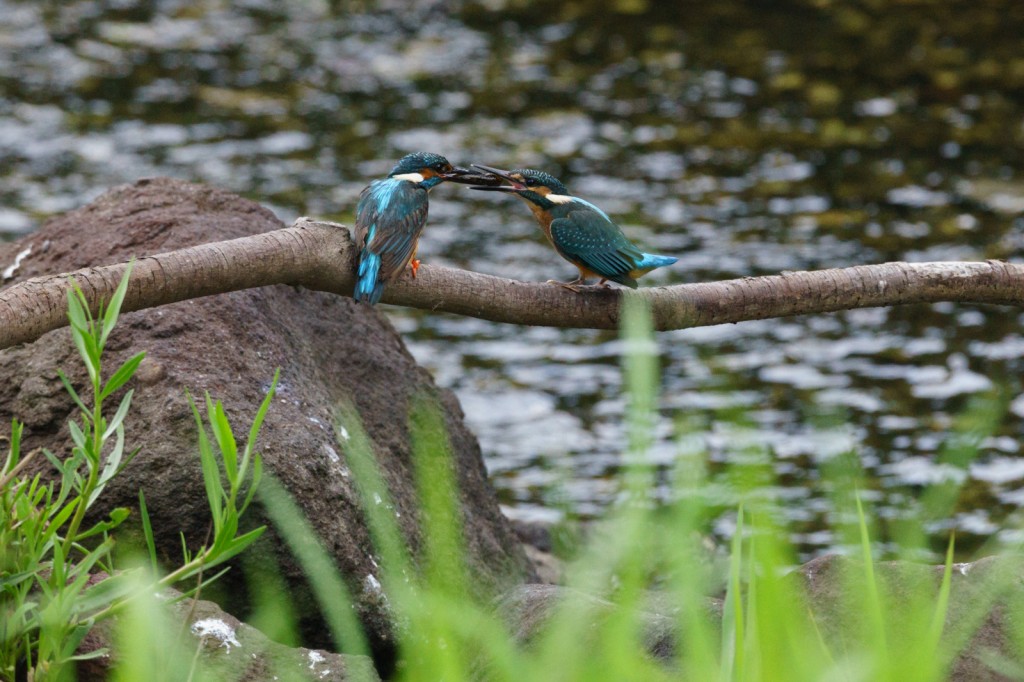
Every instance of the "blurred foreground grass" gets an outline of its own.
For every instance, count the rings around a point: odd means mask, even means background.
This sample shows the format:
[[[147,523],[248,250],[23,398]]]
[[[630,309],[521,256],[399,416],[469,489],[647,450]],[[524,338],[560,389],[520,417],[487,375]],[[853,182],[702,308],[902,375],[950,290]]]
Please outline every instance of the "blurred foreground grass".
[[[401,680],[901,680],[942,680],[994,605],[1000,605],[1016,628],[1007,635],[1018,651],[1024,640],[1024,601],[1012,590],[1020,584],[1017,570],[990,571],[980,595],[951,619],[953,537],[939,579],[929,580],[911,562],[932,557],[924,527],[948,517],[961,491],[956,478],[926,488],[914,517],[885,520],[885,551],[876,539],[884,526],[859,492],[863,477],[855,452],[832,460],[820,472],[837,510],[833,530],[854,558],[842,564],[836,608],[844,630],[839,637],[827,633],[794,570],[798,563],[778,498],[770,494],[774,476],[767,448],[752,446],[731,456],[727,472],[737,504],[731,547],[720,557],[710,554],[703,537],[723,505],[707,482],[705,451],[682,437],[670,501],[656,504],[649,496],[658,468],[646,458],[658,393],[658,349],[646,311],[627,295],[623,329],[630,443],[624,495],[608,516],[571,544],[563,582],[541,617],[528,625],[514,611],[515,599],[478,601],[464,560],[459,510],[443,421],[432,402],[418,401],[409,417],[415,448],[422,544],[415,558],[395,521],[388,493],[357,415],[348,405],[337,408],[335,428],[361,497],[380,569],[380,590],[394,621],[399,651],[392,677]],[[112,680],[224,680],[243,671],[207,666],[190,638],[169,617],[153,586],[204,580],[201,569],[160,574],[150,545],[138,568],[113,567],[106,550],[74,540],[87,501],[95,501],[89,481],[116,474],[118,464],[100,442],[89,446],[87,476],[65,484],[81,492],[69,508],[66,493],[37,497],[51,540],[37,545],[26,569],[11,564],[13,543],[5,547],[0,576],[5,679],[72,680],[74,658],[96,653],[74,649],[97,620],[114,614]],[[271,476],[263,476],[253,446],[267,403],[258,415],[240,459],[220,404],[207,400],[208,426],[196,415],[201,457],[215,529],[210,566],[251,540],[236,536],[238,516],[255,492],[281,536],[304,567],[340,653],[366,655],[370,649],[356,614],[350,588],[286,491]],[[975,402],[939,456],[951,466],[965,469],[1004,408],[998,399]],[[43,484],[17,475],[17,424],[7,464],[0,475],[4,538],[15,538],[29,507],[14,498]],[[251,582],[258,593],[253,622],[279,624],[274,638],[297,641],[292,608],[279,593],[279,581]],[[117,312],[105,324],[79,320],[78,328],[94,329],[94,347],[81,349],[97,389],[90,434],[124,437],[102,417],[99,354]],[[95,565],[117,577],[117,590],[100,601],[83,584]],[[994,651],[980,653],[1008,677],[1024,677],[1020,659]],[[883,558],[904,560],[895,570],[908,576],[898,596],[880,572]],[[366,658],[352,660],[349,679],[376,679]],[[66,604],[76,604],[62,629],[47,614]],[[201,554],[185,556],[185,566],[202,567]],[[71,580],[56,572],[73,563]],[[113,525],[94,531],[105,539]],[[296,671],[274,671],[282,680]]]

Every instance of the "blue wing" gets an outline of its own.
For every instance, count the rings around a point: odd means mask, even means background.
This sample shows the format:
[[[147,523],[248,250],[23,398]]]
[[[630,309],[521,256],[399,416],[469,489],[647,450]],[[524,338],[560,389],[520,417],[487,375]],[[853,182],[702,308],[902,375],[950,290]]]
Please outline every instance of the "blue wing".
[[[356,245],[359,250],[359,261],[354,299],[375,303],[380,300],[385,284],[397,279],[412,258],[427,217],[428,205],[427,191],[405,180],[386,179],[372,182],[362,193],[356,211]]]
[[[550,227],[552,240],[558,252],[569,261],[603,278],[634,288],[638,286],[632,274],[644,260],[644,255],[638,247],[628,240],[617,225],[609,220],[604,214],[587,206],[583,206],[552,222]]]

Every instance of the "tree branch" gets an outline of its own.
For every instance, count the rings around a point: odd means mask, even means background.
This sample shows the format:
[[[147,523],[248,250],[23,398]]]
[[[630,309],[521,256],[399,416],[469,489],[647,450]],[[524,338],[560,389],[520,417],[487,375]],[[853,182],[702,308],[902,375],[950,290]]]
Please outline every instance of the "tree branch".
[[[522,325],[611,329],[617,328],[622,296],[637,296],[649,302],[657,329],[664,330],[840,310],[912,303],[946,301],[1024,306],[1024,266],[996,261],[978,262],[892,263],[635,290],[589,288],[578,294],[550,284],[520,282],[467,271],[424,264],[415,280],[406,275],[387,288],[384,302]],[[300,219],[290,228],[138,258],[122,309],[137,310],[214,294],[274,284],[289,284],[351,296],[354,282],[354,248],[347,229],[337,224]],[[0,349],[27,342],[66,324],[66,295],[72,275],[92,304],[110,298],[127,266],[123,263],[30,279],[0,290]]]

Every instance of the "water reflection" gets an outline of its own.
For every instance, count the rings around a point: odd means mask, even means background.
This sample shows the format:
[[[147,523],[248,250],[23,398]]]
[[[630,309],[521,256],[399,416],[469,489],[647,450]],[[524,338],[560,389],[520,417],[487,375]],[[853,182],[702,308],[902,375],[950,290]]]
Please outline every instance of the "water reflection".
[[[656,3],[634,0],[564,3],[520,1],[301,3],[140,0],[50,2],[0,0],[0,234],[11,238],[119,183],[161,173],[221,185],[270,205],[285,222],[303,213],[348,221],[360,189],[406,151],[430,148],[456,160],[546,168],[608,211],[649,251],[679,255],[679,265],[650,274],[644,284],[697,281],[892,260],[1014,258],[1024,249],[1024,188],[1018,176],[1024,70],[1018,53],[1024,6],[979,2],[964,10],[942,5],[867,8],[847,3]],[[711,453],[714,471],[751,441],[770,447],[799,539],[811,554],[834,542],[819,526],[830,510],[815,468],[849,446],[857,448],[888,515],[912,503],[914,487],[949,475],[934,456],[970,396],[1004,386],[1010,393],[1010,416],[984,445],[957,517],[962,542],[991,533],[1024,498],[1016,460],[1024,409],[1018,395],[1022,348],[1019,311],[942,304],[662,333],[664,395],[653,456],[668,468],[676,457],[681,422],[689,425]],[[390,311],[416,356],[460,395],[504,502],[514,513],[549,518],[564,510],[594,515],[618,495],[617,473],[625,440],[617,342],[611,333],[526,329],[413,311]],[[442,186],[435,193],[422,259],[523,279],[566,278],[574,273],[544,244],[531,219],[517,204]],[[740,412],[748,426],[729,426]]]

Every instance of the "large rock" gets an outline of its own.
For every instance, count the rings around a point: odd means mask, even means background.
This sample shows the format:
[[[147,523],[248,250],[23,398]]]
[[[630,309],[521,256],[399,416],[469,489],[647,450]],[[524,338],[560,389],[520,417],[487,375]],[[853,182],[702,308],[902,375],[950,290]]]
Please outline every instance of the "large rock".
[[[1014,644],[1014,636],[1020,625],[1008,615],[1006,606],[1011,603],[1015,612],[1024,601],[1024,557],[1017,555],[985,557],[973,563],[955,564],[951,573],[950,598],[946,616],[944,635],[947,647],[959,647],[960,651],[952,663],[948,678],[953,681],[990,681],[1010,679],[997,673],[984,661],[996,654],[1013,661],[1019,660]],[[856,641],[856,634],[868,631],[864,621],[869,615],[864,608],[851,608],[850,594],[865,595],[863,563],[836,555],[828,555],[804,564],[792,577],[805,594],[817,624],[837,657],[843,654],[848,646]],[[898,615],[906,614],[913,603],[924,595],[928,609],[933,608],[945,567],[903,562],[885,562],[875,566],[876,580],[891,606],[890,611]],[[909,626],[895,617],[889,623],[891,641],[900,641],[900,632]]]
[[[1016,679],[1002,675],[987,664],[998,657],[1019,666],[1019,614],[1024,598],[1024,556],[1013,555],[984,558],[972,563],[954,565],[942,641],[938,654],[957,654],[951,659],[948,679],[957,682],[992,681]],[[862,562],[832,554],[807,563],[784,578],[804,602],[800,607],[813,615],[815,626],[836,661],[855,661],[866,634],[872,631]],[[910,617],[912,606],[923,606],[929,617],[936,603],[944,567],[904,562],[887,562],[874,565],[875,578],[886,601],[885,624],[892,653],[900,655],[899,644],[920,636],[921,619]],[[589,623],[615,611],[616,605],[599,595],[585,594],[567,587],[533,584],[517,586],[495,603],[495,607],[517,639],[526,643],[541,630],[557,607],[567,601],[574,601],[591,613]],[[638,617],[643,642],[649,654],[670,664],[677,653],[678,629],[678,605],[671,594],[650,592]],[[701,607],[711,627],[721,627],[724,606],[720,598],[706,597]]]
[[[380,682],[369,657],[339,654],[328,651],[287,646],[270,640],[263,633],[225,612],[215,603],[203,600],[181,599],[181,594],[174,590],[166,590],[159,596],[167,601],[166,605],[150,607],[165,609],[163,624],[180,639],[174,646],[174,658],[168,662],[180,673],[195,664],[200,674],[197,679],[232,680],[236,682],[273,682],[279,680],[298,682]],[[79,682],[98,682],[109,679],[111,670],[124,655],[116,632],[123,633],[116,617],[102,623],[91,631],[77,651],[84,653],[105,650],[101,656],[80,661],[76,666],[76,676]]]
[[[456,470],[469,567],[474,586],[485,594],[520,583],[532,574],[520,545],[498,508],[475,437],[467,430],[455,396],[436,387],[430,375],[416,364],[396,332],[380,312],[341,297],[282,285],[189,301],[124,315],[109,343],[108,369],[142,349],[149,355],[131,384],[136,393],[126,428],[129,446],[142,446],[141,453],[103,495],[102,507],[136,506],[139,488],[144,489],[161,552],[171,564],[180,560],[180,532],[194,547],[206,538],[209,519],[197,456],[195,427],[183,390],[202,396],[203,390],[222,400],[242,439],[277,367],[281,367],[281,381],[258,443],[267,469],[281,480],[301,506],[357,598],[357,607],[379,660],[386,662],[395,641],[384,598],[365,587],[376,583],[380,572],[334,423],[338,406],[349,402],[357,406],[395,504],[395,515],[413,548],[417,547],[415,477],[407,422],[411,399],[424,393],[435,397],[443,410]],[[47,222],[39,231],[14,244],[0,244],[0,264],[9,265],[29,244],[33,248],[5,285],[34,276],[111,263],[201,243],[239,237],[283,227],[269,210],[225,191],[168,179],[151,179],[113,189],[84,208]],[[56,375],[61,367],[79,387],[86,376],[65,328],[22,346],[0,351],[0,424],[14,417],[26,423],[25,450],[43,446],[61,454],[70,451],[67,421],[74,410]],[[242,557],[264,569],[277,566],[295,597],[308,647],[331,647],[300,568],[271,532]],[[231,571],[223,591],[231,611],[245,618],[243,571]],[[264,522],[260,509],[250,512],[250,525]]]

